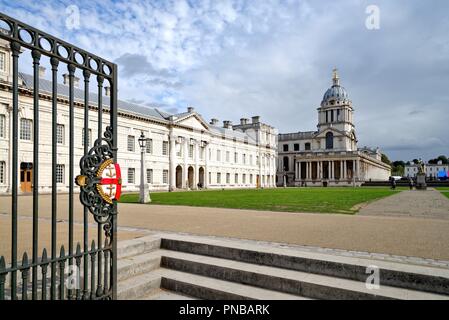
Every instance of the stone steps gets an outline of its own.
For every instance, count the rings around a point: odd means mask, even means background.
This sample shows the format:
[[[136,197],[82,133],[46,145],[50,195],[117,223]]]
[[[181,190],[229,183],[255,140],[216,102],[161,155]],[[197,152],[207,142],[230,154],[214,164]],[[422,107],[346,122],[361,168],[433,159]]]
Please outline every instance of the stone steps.
[[[162,251],[161,267],[179,271],[185,274],[193,274],[228,282],[239,283],[249,286],[271,290],[271,294],[279,292],[315,299],[348,299],[352,300],[363,299],[403,299],[407,300],[426,299],[432,300],[449,299],[447,296],[382,285],[377,289],[370,290],[366,287],[365,282],[309,273],[234,261],[225,259],[202,256],[171,251]],[[177,288],[169,287],[170,291]],[[183,281],[179,277],[176,281]]]
[[[223,300],[246,299],[279,299],[283,300],[338,299],[449,299],[449,269],[430,267],[320,253],[258,243],[249,241],[178,235],[164,235],[152,236],[121,242],[119,248],[118,275],[119,280],[118,299],[153,299],[158,300],[189,299],[219,299]],[[380,269],[380,289],[370,289],[366,288],[367,267],[374,265]]]
[[[263,289],[251,286],[228,281],[219,280],[205,276],[165,269],[160,269],[160,273],[162,277],[161,285],[164,289],[181,294],[195,297],[200,299],[213,300],[307,300],[307,299],[296,295],[279,292],[271,290]]]
[[[174,236],[164,237],[161,242],[161,248],[172,251],[176,251],[231,260],[242,262],[322,275],[365,282],[368,276],[367,268],[374,266],[378,268],[382,285],[441,294],[449,295],[449,270],[447,269],[399,263],[380,260],[366,259],[301,251],[297,250],[252,244],[243,241],[212,239],[197,237]]]

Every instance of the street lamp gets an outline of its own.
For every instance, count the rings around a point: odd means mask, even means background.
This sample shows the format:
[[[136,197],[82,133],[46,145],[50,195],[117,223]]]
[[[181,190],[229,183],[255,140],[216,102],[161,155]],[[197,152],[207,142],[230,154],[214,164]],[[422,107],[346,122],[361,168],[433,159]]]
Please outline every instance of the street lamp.
[[[138,140],[141,148],[141,167],[140,188],[140,193],[139,202],[144,204],[147,203],[151,202],[148,185],[145,181],[145,161],[144,157],[146,150],[146,145],[148,141],[143,132],[143,130]]]

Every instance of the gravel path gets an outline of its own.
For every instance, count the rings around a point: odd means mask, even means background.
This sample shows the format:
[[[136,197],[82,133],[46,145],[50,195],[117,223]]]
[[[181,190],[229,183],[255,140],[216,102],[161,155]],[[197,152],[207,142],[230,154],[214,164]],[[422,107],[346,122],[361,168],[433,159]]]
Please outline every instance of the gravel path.
[[[397,194],[374,202],[364,207],[359,211],[358,215],[381,216],[398,216],[435,219],[449,220],[449,199],[434,189],[429,189],[425,191],[416,190],[410,191],[404,191]]]

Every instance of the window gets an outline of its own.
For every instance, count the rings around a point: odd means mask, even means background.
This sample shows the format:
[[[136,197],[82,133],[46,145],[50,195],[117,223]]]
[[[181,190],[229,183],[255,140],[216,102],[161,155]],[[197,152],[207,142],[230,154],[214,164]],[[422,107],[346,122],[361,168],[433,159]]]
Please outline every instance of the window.
[[[128,183],[130,184],[134,184],[135,182],[135,169],[133,168],[128,168]]]
[[[168,154],[168,141],[163,141],[162,148],[162,155],[167,156]]]
[[[146,153],[151,154],[153,153],[153,141],[152,139],[148,139],[147,141],[146,148]]]
[[[329,111],[331,112],[331,122],[334,122],[334,110]]]
[[[300,146],[297,142],[295,145],[294,143],[294,151],[299,151],[300,150]]]
[[[177,151],[176,153],[177,157],[182,157],[182,153],[183,145],[181,144],[177,144],[176,147],[177,147]]]
[[[194,145],[189,145],[189,158],[193,159],[194,155]]]
[[[284,152],[288,152],[289,150],[289,145],[288,144],[284,144],[283,146],[283,150]]]
[[[238,154],[237,151],[234,155],[234,163],[238,163]]]
[[[333,149],[333,134],[332,132],[328,132],[326,135],[326,149]]]
[[[23,118],[20,121],[20,139],[22,140],[26,140],[30,141],[32,136],[31,137],[32,127],[32,120]]]
[[[0,138],[5,138],[6,134],[6,119],[5,115],[1,114],[3,115],[0,115]]]
[[[253,155],[250,155],[250,165],[253,165]]]
[[[168,184],[168,170],[163,170],[163,182],[164,184]]]
[[[7,164],[3,161],[1,161],[0,164],[0,184],[5,184],[6,165]]]
[[[145,170],[147,171],[147,183],[149,184],[153,184],[153,171],[154,170],[150,169]]]
[[[256,156],[256,165],[260,166],[259,165],[260,163],[260,159],[259,156]]]
[[[64,144],[64,125],[61,124],[57,124],[57,132],[56,139],[58,144]]]
[[[0,52],[0,71],[6,71],[6,54],[4,52]]]
[[[205,151],[205,147],[201,147],[200,150],[200,159],[203,160],[204,158]]]
[[[127,151],[134,152],[135,150],[135,136],[129,135],[128,134],[127,143]]]
[[[217,173],[217,184],[220,184],[221,182],[221,173]]]
[[[221,161],[221,151],[219,150],[217,150],[217,161]]]
[[[288,157],[284,157],[283,160],[283,167],[284,171],[289,171],[289,159]]]
[[[230,184],[230,173],[227,173],[226,176],[226,183],[229,184]]]
[[[209,173],[209,178],[208,176],[209,184],[213,183],[211,182],[212,180],[212,176],[210,171]]]
[[[250,174],[250,184],[253,184],[253,176],[254,175]]]
[[[90,129],[88,129],[88,136],[87,138],[88,142],[88,146],[91,146],[92,144],[92,130]],[[82,132],[82,146],[84,146],[85,133],[85,129],[83,127]]]
[[[245,184],[246,184],[246,174],[243,174],[242,177],[242,183]]]
[[[305,143],[305,150],[311,150],[311,144],[309,143]]]
[[[229,162],[230,160],[230,152],[228,151],[226,151],[226,162]]]
[[[62,184],[64,183],[64,176],[65,166],[61,164],[57,164],[56,167],[56,182]]]
[[[238,184],[238,174],[235,174],[235,184]]]
[[[243,164],[246,164],[246,154],[243,154],[242,156],[242,160]]]

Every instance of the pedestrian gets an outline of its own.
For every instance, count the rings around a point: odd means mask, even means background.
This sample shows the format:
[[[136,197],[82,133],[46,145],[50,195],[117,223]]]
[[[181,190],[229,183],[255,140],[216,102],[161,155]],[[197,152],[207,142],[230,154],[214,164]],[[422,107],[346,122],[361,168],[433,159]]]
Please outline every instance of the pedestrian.
[[[410,190],[413,190],[413,181],[410,177],[409,179],[409,186]]]

